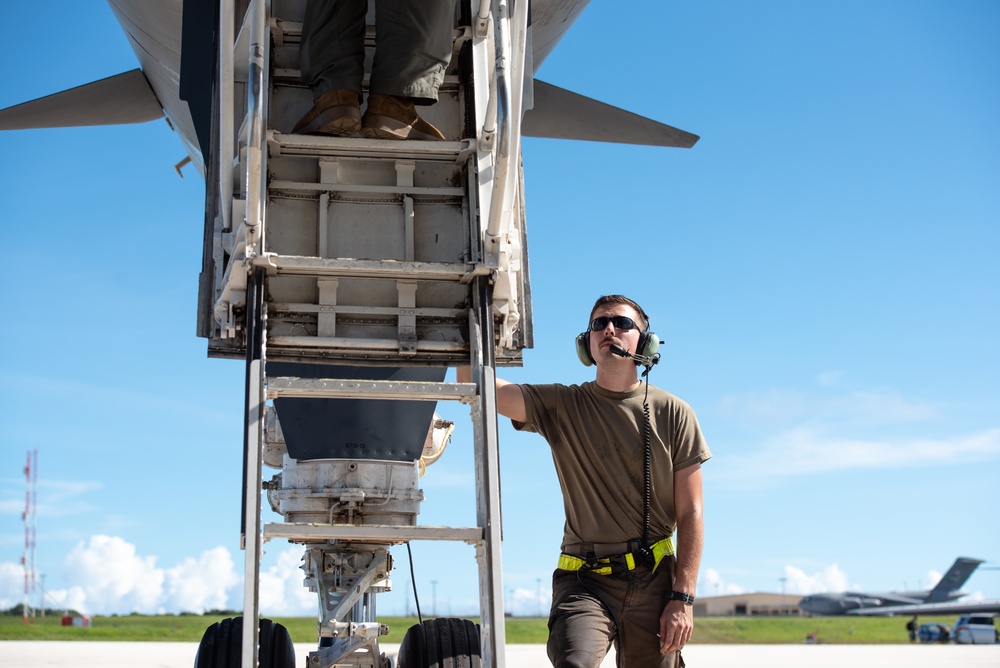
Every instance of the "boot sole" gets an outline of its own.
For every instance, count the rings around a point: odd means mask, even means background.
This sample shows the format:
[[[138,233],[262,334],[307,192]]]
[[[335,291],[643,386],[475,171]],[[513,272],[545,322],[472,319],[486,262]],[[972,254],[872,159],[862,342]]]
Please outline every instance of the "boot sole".
[[[352,107],[334,106],[324,110],[308,122],[294,128],[292,134],[317,134],[339,136],[349,136],[358,132],[361,128],[361,119],[360,110]]]
[[[443,137],[420,130],[413,126],[388,116],[376,115],[365,115],[361,131],[362,135],[368,138],[407,140],[443,141]]]

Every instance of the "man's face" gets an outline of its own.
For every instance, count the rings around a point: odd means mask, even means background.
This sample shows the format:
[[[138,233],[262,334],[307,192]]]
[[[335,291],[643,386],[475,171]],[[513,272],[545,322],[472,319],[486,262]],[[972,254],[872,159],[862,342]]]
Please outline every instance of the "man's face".
[[[590,350],[595,362],[600,363],[609,361],[616,361],[632,363],[629,359],[612,354],[609,349],[612,344],[618,345],[631,353],[635,353],[641,330],[644,326],[641,316],[630,306],[623,304],[606,304],[594,310],[591,316],[591,322],[602,317],[609,319],[603,328],[595,331],[592,327],[590,333]],[[635,326],[630,329],[617,327],[610,319],[617,316],[623,316],[631,320]]]

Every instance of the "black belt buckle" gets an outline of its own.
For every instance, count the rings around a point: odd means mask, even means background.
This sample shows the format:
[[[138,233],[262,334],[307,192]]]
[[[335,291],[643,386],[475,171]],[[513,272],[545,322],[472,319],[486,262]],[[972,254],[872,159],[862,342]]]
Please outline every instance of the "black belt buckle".
[[[650,548],[644,545],[633,553],[637,563],[640,562],[652,569],[655,565],[655,556]]]

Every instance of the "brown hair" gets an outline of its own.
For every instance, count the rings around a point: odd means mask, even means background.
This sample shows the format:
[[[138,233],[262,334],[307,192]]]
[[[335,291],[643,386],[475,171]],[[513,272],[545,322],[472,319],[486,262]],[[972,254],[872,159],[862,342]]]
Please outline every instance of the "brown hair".
[[[649,330],[649,318],[642,308],[634,301],[622,295],[615,294],[611,295],[604,295],[598,298],[591,310],[590,317],[592,320],[594,312],[599,308],[608,304],[619,304],[628,306],[634,309],[639,316],[644,320],[644,331]]]

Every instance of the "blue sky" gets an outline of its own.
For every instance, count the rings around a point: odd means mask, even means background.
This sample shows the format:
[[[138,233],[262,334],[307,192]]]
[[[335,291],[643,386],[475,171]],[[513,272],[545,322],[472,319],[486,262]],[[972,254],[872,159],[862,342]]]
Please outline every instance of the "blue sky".
[[[652,381],[691,403],[716,456],[704,466],[707,529],[698,595],[759,591],[887,590],[930,586],[958,555],[1000,561],[995,515],[1000,499],[1000,85],[1000,5],[987,1],[768,2],[635,2],[629,15],[610,2],[593,2],[539,72],[541,79],[701,135],[691,151],[527,139],[523,147],[536,341],[523,366],[500,374],[517,382],[582,382],[593,374],[577,362],[572,343],[597,295],[622,291],[643,304],[664,344]],[[195,337],[195,297],[201,250],[203,181],[189,166],[180,180],[172,169],[184,156],[182,145],[163,121],[135,126],[0,133],[0,221],[6,306],[0,338],[0,608],[21,602],[25,456],[39,449],[37,561],[51,606],[68,605],[96,613],[241,607],[242,555],[238,548],[243,388],[241,363],[205,358],[205,342]],[[10,30],[0,84],[0,108],[134,68],[136,61],[106,4],[40,2],[8,6],[8,25],[31,26],[50,15],[46,30]],[[522,615],[545,611],[562,525],[561,499],[545,442],[501,424],[506,608]],[[473,525],[471,426],[464,407],[439,407],[459,427],[446,455],[421,481],[426,497],[421,524]],[[477,609],[475,562],[469,546],[417,543],[412,546],[423,613],[464,614]],[[261,589],[264,614],[312,614],[313,598],[300,584],[299,548],[268,543]],[[395,590],[379,601],[383,614],[414,610],[405,550],[396,550]],[[1000,598],[1000,572],[982,568],[964,588],[976,597]]]

